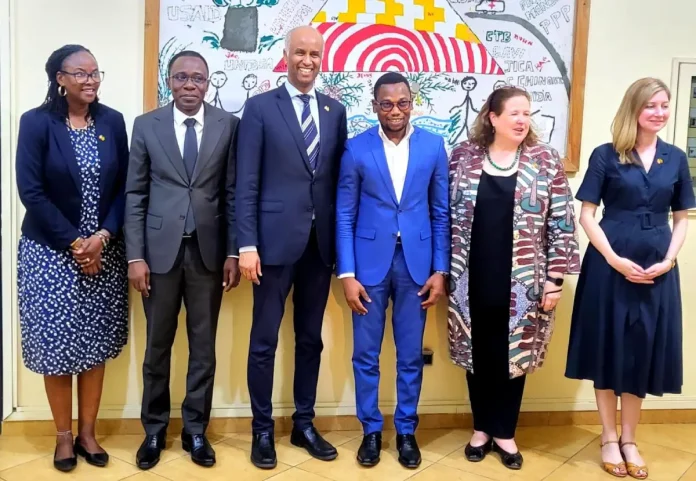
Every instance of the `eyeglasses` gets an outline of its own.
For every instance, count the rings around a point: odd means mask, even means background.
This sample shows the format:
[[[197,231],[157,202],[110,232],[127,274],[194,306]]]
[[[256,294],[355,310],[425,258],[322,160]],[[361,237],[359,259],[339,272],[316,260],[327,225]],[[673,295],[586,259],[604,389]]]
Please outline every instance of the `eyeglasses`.
[[[383,101],[381,102],[373,101],[377,106],[378,104],[383,112],[391,112],[395,105],[402,111],[405,111],[409,109],[413,101],[409,100],[401,99],[396,104],[391,101]]]
[[[183,73],[179,73],[172,76],[171,77],[178,86],[183,86],[190,80],[196,85],[201,85],[205,84],[208,80],[208,78],[201,75],[197,75],[189,76]]]
[[[90,77],[96,82],[100,82],[103,81],[105,74],[103,71],[94,71],[91,73],[87,73],[82,71],[74,72],[60,71],[61,74],[69,75],[73,77],[77,83],[82,84],[86,83]]]

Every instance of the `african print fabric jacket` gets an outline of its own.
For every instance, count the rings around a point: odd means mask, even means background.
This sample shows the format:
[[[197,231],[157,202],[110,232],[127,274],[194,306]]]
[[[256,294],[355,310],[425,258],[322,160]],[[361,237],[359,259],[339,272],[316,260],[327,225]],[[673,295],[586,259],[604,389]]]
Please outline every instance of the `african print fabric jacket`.
[[[580,269],[579,249],[575,227],[573,199],[561,159],[554,149],[544,144],[537,144],[530,147],[523,147],[519,160],[514,209],[509,332],[509,366],[511,379],[532,372],[541,367],[544,361],[553,329],[555,311],[545,312],[539,308],[547,273],[578,274]],[[453,150],[450,161],[450,194],[452,245],[448,318],[450,356],[454,363],[473,373],[471,320],[469,305],[469,252],[477,193],[484,162],[484,149],[465,141]]]

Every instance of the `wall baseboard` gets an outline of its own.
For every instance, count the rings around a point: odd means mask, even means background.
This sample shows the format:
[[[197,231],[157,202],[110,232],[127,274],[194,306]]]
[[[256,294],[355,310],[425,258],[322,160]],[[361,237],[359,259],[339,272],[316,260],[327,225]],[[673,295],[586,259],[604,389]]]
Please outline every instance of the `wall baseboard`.
[[[597,425],[601,422],[596,411],[537,411],[520,413],[518,425],[522,427],[541,426]],[[55,427],[52,420],[22,420],[11,416],[2,425],[2,436],[55,436]],[[473,425],[471,413],[425,413],[420,415],[419,429],[470,429]],[[641,424],[677,424],[696,423],[696,409],[651,409],[642,411]],[[139,418],[102,418],[97,421],[97,435],[142,435],[144,431]],[[354,415],[328,415],[315,417],[314,425],[322,432],[337,431],[362,431],[361,425]],[[208,434],[250,433],[251,417],[213,417],[210,422]],[[292,427],[292,420],[290,416],[276,417],[276,433],[289,433]],[[172,417],[170,424],[169,433],[178,433],[182,427],[181,417]],[[385,415],[385,427],[390,430],[393,425],[393,415]],[[73,430],[77,430],[77,421],[73,421]]]

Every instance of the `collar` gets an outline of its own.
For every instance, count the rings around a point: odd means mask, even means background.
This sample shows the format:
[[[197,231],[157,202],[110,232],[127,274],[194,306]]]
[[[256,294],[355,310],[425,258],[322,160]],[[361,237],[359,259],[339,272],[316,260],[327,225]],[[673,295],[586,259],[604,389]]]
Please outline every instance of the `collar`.
[[[412,125],[409,120],[407,127],[406,133],[403,139],[398,145],[401,145],[401,142],[408,141],[410,137],[413,133],[414,129]],[[381,139],[385,142],[389,142],[394,143],[386,135],[382,127],[381,122],[378,126],[378,133]]]
[[[204,126],[205,106],[206,105],[202,104],[198,112],[194,116],[189,116],[180,111],[174,104],[173,107],[173,115],[175,124],[180,126],[183,125],[184,121],[189,118],[194,118],[200,126]]]
[[[300,91],[295,87],[288,81],[287,80],[284,84],[291,98],[298,97],[304,93]],[[316,98],[316,91],[314,85],[311,90],[306,94],[312,98]]]

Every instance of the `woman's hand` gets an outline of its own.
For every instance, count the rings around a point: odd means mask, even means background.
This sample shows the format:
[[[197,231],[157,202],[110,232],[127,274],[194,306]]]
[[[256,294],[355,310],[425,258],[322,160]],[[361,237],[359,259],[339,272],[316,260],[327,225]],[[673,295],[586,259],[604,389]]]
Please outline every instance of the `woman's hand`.
[[[78,263],[83,268],[90,267],[98,262],[98,263],[101,268],[101,255],[103,247],[101,238],[97,235],[93,235],[86,239],[72,251],[74,257]]]
[[[609,262],[610,266],[619,272],[628,280],[633,283],[650,284],[654,284],[652,277],[648,276],[645,270],[637,264],[623,257],[617,257]]]
[[[645,274],[648,279],[653,279],[662,275],[668,272],[672,269],[672,260],[666,259],[661,262],[655,264],[645,270]]]
[[[561,297],[562,293],[562,288],[549,281],[545,281],[544,290],[539,304],[542,310],[546,312],[552,311],[556,306]]]

